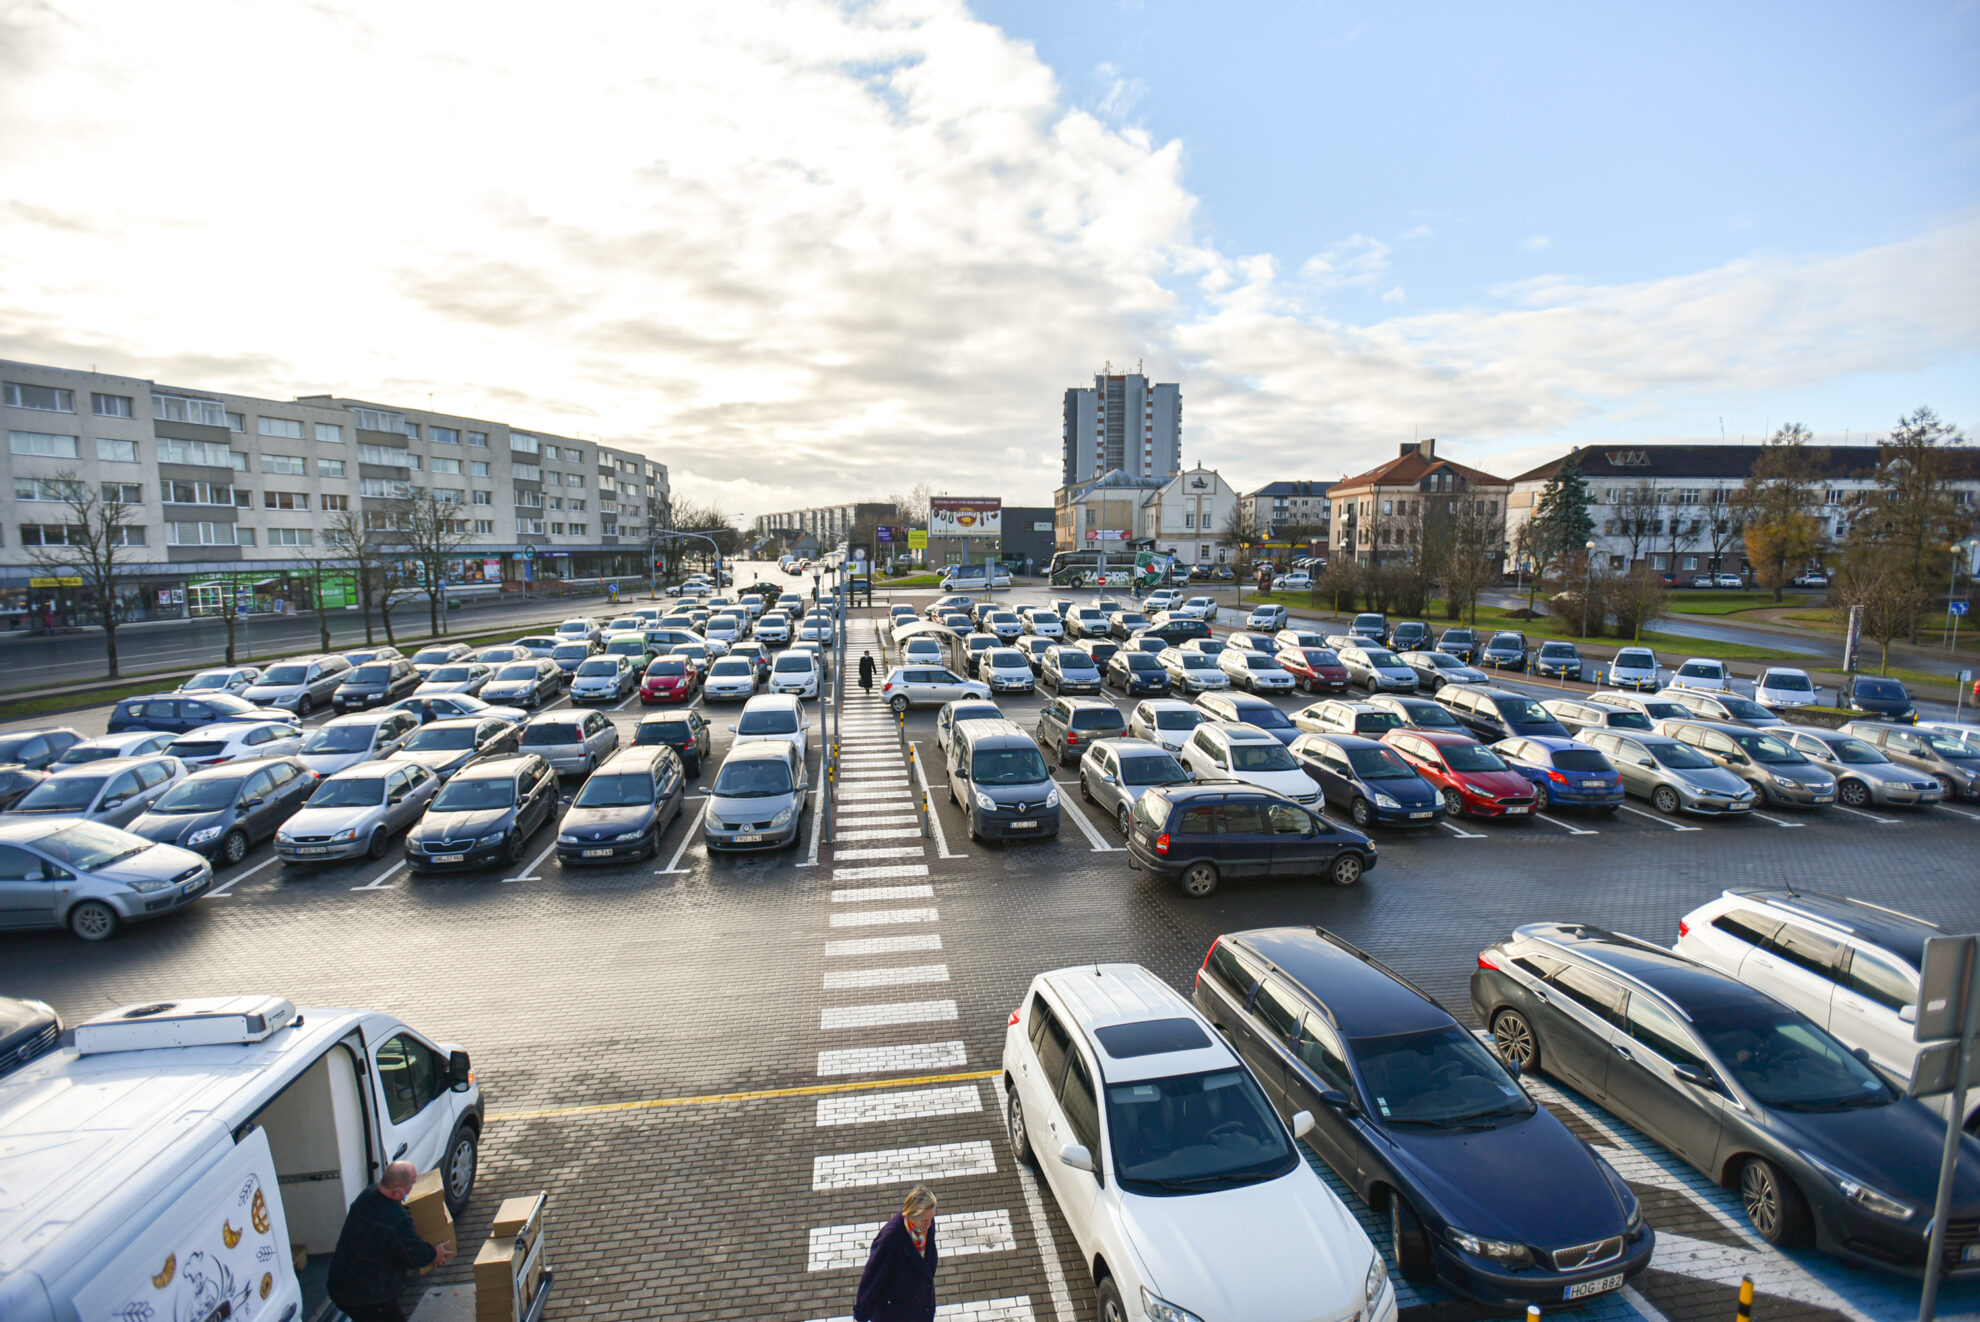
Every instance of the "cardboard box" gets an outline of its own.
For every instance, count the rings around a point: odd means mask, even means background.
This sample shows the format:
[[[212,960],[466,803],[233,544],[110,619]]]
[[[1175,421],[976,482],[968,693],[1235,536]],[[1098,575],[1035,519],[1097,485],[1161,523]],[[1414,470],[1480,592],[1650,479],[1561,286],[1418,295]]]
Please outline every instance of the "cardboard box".
[[[512,1267],[513,1240],[490,1239],[483,1244],[473,1264],[477,1322],[495,1322],[499,1319],[513,1319],[516,1311]]]
[[[503,1240],[513,1240],[524,1228],[537,1206],[537,1196],[507,1198],[497,1209],[491,1231],[491,1238]]]
[[[457,1241],[452,1217],[446,1205],[444,1188],[439,1171],[435,1169],[420,1175],[403,1204],[412,1217],[415,1230],[423,1240],[438,1247],[455,1248]],[[422,1269],[422,1274],[434,1269],[429,1266]]]

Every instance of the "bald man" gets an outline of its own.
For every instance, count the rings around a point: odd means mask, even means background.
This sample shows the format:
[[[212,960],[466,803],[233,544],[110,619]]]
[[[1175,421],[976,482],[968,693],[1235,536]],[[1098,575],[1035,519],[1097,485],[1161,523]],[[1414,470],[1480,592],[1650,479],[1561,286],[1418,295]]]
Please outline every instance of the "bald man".
[[[355,1322],[405,1322],[398,1300],[408,1274],[430,1265],[443,1266],[454,1256],[452,1249],[427,1243],[418,1236],[410,1214],[403,1205],[419,1174],[411,1162],[395,1161],[387,1166],[377,1185],[364,1191],[349,1209],[329,1270],[327,1288],[331,1300]]]

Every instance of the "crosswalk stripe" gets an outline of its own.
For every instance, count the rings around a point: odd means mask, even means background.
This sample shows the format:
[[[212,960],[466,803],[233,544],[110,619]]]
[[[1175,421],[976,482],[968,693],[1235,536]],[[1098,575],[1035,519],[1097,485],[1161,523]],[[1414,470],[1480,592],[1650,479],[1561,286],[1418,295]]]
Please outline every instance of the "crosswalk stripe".
[[[959,1018],[956,1003],[953,999],[884,1003],[866,1005],[821,1007],[820,1031],[832,1031],[913,1023],[951,1022]]]
[[[891,865],[834,869],[832,878],[835,882],[865,880],[879,880],[897,878],[922,877],[929,875],[928,867],[924,864],[914,865]]]
[[[936,1239],[943,1259],[987,1253],[1014,1251],[1016,1245],[1008,1211],[954,1212],[943,1210]],[[872,1242],[886,1222],[872,1222],[810,1229],[809,1236],[808,1271],[816,1272],[864,1267]]]
[[[902,787],[859,786],[839,788],[838,799],[845,800],[912,799],[912,792]]]
[[[871,910],[832,913],[829,917],[829,926],[836,928],[908,924],[939,921],[939,911],[933,907],[906,908]]]
[[[974,1141],[819,1156],[814,1159],[813,1189],[817,1192],[944,1179],[953,1179],[992,1174],[997,1169],[991,1142]]]
[[[930,951],[943,949],[940,933],[919,933],[911,935],[844,939],[826,942],[824,953],[827,958]]]
[[[957,1069],[967,1063],[965,1045],[959,1041],[877,1047],[846,1048],[822,1050],[818,1053],[817,1073],[822,1077],[859,1074],[912,1073]]]
[[[833,903],[870,902],[932,898],[933,890],[931,884],[834,889],[829,897]]]
[[[905,784],[906,776],[905,768],[897,769],[848,769],[839,774],[840,781],[868,781],[891,780]]]
[[[917,829],[906,829],[902,827],[889,827],[884,829],[852,829],[835,832],[834,841],[849,841],[920,838],[921,832]],[[863,828],[867,823],[859,823]],[[916,817],[910,820],[920,820]]]
[[[890,858],[921,857],[926,853],[921,845],[908,846],[841,849],[835,847],[834,858],[835,862],[859,860],[876,860]],[[868,833],[868,838],[885,838],[887,833]],[[840,839],[855,838],[849,833],[840,835]]]
[[[822,985],[825,990],[836,990],[918,984],[949,981],[948,966],[944,963],[826,971]]]
[[[980,1091],[974,1084],[826,1096],[818,1099],[816,1124],[819,1128],[878,1123],[961,1114],[978,1114],[984,1110]]]

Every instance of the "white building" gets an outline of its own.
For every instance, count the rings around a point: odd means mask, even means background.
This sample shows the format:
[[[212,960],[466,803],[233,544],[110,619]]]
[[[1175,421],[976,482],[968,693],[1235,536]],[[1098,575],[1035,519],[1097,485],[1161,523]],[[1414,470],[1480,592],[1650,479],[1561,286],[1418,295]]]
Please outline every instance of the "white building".
[[[1176,557],[1185,564],[1216,564],[1234,558],[1227,531],[1239,506],[1240,494],[1217,473],[1200,464],[1143,495],[1137,539],[1146,548]]]
[[[1143,374],[1096,374],[1092,389],[1070,388],[1064,394],[1062,433],[1062,486],[1074,486],[1116,471],[1136,479],[1164,479],[1180,472],[1180,389],[1178,384],[1151,384]]]

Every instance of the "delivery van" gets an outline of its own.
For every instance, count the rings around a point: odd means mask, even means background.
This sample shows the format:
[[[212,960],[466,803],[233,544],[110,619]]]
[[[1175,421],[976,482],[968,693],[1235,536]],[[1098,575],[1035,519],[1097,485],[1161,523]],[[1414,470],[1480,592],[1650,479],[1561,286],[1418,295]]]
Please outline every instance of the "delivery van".
[[[298,1009],[278,996],[189,998],[123,1007],[75,1025],[71,1044],[37,1058],[0,1080],[0,1317],[10,1322],[90,1322],[110,1318],[307,1322],[333,1313],[322,1284],[349,1206],[392,1159],[439,1171],[448,1207],[458,1213],[472,1190],[485,1111],[465,1050],[432,1041],[390,1015],[364,1010]]]

